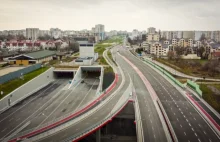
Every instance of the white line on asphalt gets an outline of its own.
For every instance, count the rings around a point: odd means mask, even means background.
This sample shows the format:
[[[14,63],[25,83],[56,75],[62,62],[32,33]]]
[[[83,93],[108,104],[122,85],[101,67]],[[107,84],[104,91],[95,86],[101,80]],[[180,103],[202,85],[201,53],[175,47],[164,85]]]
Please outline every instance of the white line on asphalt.
[[[182,127],[182,125],[180,124],[181,129]]]
[[[194,133],[196,137],[198,136],[196,135],[198,134]]]
[[[13,118],[12,118],[8,120],[10,121],[9,122],[13,120]]]
[[[195,116],[194,119],[195,120],[196,120]]]
[[[201,142],[199,138],[198,140],[200,142]]]
[[[192,131],[194,131],[193,127],[192,129],[191,127]]]
[[[188,122],[188,119],[185,120]]]
[[[0,120],[0,122],[4,121],[6,119],[21,109],[27,105],[31,102],[38,97],[40,97],[38,96],[44,93],[44,92],[54,85],[53,83],[53,85],[49,87],[42,92],[38,95],[37,95],[24,105],[20,107],[16,110],[12,112],[12,113],[8,115],[4,118]],[[24,110],[20,111],[23,112],[23,111]]]
[[[6,128],[1,131],[2,132],[3,132],[8,128]]]
[[[177,120],[178,121],[179,121],[178,117]]]
[[[204,132],[203,130],[204,134],[206,134],[205,130]]]
[[[209,142],[212,142],[211,138],[210,140],[209,138]]]
[[[92,89],[94,85],[97,80],[95,80],[93,84],[92,85],[92,86],[84,97],[80,103],[76,108],[74,111],[76,111],[80,106],[83,102],[84,100],[90,92]],[[108,107],[107,109],[109,109]]]
[[[189,126],[191,126],[190,122],[189,124],[188,122]]]

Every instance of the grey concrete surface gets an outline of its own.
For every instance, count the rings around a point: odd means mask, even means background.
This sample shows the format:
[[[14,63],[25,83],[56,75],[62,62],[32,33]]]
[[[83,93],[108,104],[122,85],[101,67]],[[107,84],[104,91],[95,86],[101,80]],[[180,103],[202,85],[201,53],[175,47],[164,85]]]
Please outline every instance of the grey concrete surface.
[[[150,67],[130,54],[129,51],[125,51],[124,49],[120,49],[120,53],[136,65],[149,81],[156,92],[159,98],[162,103],[165,110],[172,125],[178,139],[178,141],[183,142],[187,141],[194,142],[215,142],[220,141],[219,139],[213,131],[206,122],[194,108],[178,90],[159,74],[156,72]]]
[[[23,101],[26,103],[21,103],[20,105],[16,105],[13,109],[10,109],[1,115],[0,115],[3,119],[2,123],[0,122],[1,128],[4,128],[4,131],[0,133],[1,138],[6,136],[13,132],[12,130],[16,130],[20,126],[26,122],[31,121],[29,125],[20,132],[35,128],[39,128],[39,126],[52,121],[62,116],[80,109],[81,106],[92,100],[95,96],[97,88],[99,83],[99,79],[93,78],[84,78],[85,83],[80,83],[74,88],[67,90],[62,90],[63,87],[65,87],[69,80],[67,79],[58,80],[44,88],[46,90],[41,90],[26,100]]]
[[[31,80],[27,83],[18,88],[0,100],[0,112],[1,112],[9,108],[10,106],[15,105],[15,104],[29,96],[40,89],[44,86],[48,84],[49,83],[54,80],[53,75],[53,68],[50,68],[45,72],[37,77]],[[9,98],[11,101],[10,105],[9,107],[8,102]]]
[[[85,130],[89,127],[90,127],[99,122],[103,120],[111,111],[114,107],[114,106],[122,95],[123,93],[127,88],[129,84],[129,78],[128,74],[125,74],[125,79],[126,79],[125,83],[121,89],[115,96],[115,97],[106,104],[105,107],[101,108],[101,109],[94,113],[90,116],[84,119],[78,123],[71,126],[64,130],[59,132],[54,135],[48,136],[47,138],[39,140],[39,141],[46,142],[59,142],[68,138],[75,134],[76,134]],[[121,75],[119,73],[119,81],[116,86],[110,93],[110,95],[119,87],[122,81]]]
[[[127,73],[129,73],[133,82],[136,94],[139,104],[140,111],[142,120],[136,120],[138,121],[142,121],[144,138],[144,141],[155,141],[153,142],[162,141],[164,142],[168,140],[167,139],[161,122],[159,116],[155,107],[152,99],[146,87],[143,82],[139,76],[131,66],[119,56],[116,53],[116,60],[123,69],[126,70]]]

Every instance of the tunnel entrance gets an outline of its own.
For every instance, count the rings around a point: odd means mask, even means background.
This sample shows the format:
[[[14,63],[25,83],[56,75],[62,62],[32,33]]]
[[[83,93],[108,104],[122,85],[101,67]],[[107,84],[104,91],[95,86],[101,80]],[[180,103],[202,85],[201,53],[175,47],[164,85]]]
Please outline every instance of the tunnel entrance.
[[[54,72],[54,77],[57,79],[73,79],[74,75],[74,72],[70,71],[72,72],[64,72],[60,71],[58,72]]]
[[[93,68],[89,67],[91,68],[85,67],[81,67],[82,71],[82,75],[87,78],[99,78],[101,74],[101,68],[99,67],[91,67]]]

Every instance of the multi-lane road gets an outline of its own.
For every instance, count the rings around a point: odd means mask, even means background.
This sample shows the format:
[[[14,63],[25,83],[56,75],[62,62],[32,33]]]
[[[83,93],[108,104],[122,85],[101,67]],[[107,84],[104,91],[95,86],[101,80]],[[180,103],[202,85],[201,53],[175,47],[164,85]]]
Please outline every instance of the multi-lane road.
[[[0,115],[0,128],[1,126],[0,138],[4,138],[8,136],[17,129],[25,125],[28,121],[30,124],[22,130],[22,132],[33,128],[37,128],[41,125],[51,121],[56,121],[54,120],[58,118],[69,113],[77,111],[81,107],[97,96],[95,96],[99,83],[99,79],[93,78],[85,78],[84,83],[80,83],[76,86],[69,89],[65,89],[68,85],[68,79],[60,79],[56,80],[44,88],[37,92],[27,99],[14,106]]]
[[[117,54],[117,49],[113,49],[113,53],[116,58],[117,63],[119,64],[121,68],[125,70],[129,75],[130,73],[131,79],[132,79],[136,94],[139,105],[141,116],[141,120],[135,120],[138,121],[142,121],[144,138],[144,141],[149,141],[154,142],[163,141],[163,142],[167,141],[166,135],[165,133],[166,129],[163,128],[162,124],[160,119],[153,101],[144,83],[137,73],[122,57]]]
[[[220,140],[215,133],[209,126],[207,123],[195,109],[178,90],[163,77],[146,64],[135,57],[127,50],[123,48],[120,48],[120,54],[127,58],[130,61],[140,70],[149,81],[159,98],[167,114],[173,128],[176,134],[178,141],[199,142],[213,142],[220,141]]]

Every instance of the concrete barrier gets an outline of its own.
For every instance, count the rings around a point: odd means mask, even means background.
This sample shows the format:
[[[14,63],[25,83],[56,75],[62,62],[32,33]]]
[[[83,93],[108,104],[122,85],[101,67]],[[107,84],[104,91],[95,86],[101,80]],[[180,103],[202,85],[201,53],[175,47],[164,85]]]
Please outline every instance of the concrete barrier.
[[[194,82],[190,80],[187,80],[187,85],[191,88],[201,97],[202,97],[202,92],[199,87],[199,85]]]
[[[45,72],[31,80],[15,90],[0,100],[0,113],[1,113],[9,108],[14,105],[31,95],[44,87],[54,80],[53,72],[54,68],[50,68]]]

